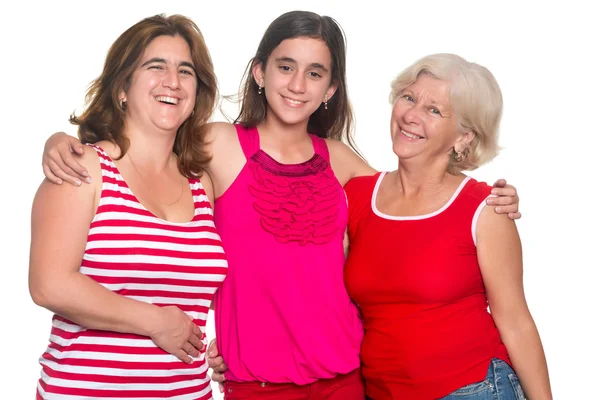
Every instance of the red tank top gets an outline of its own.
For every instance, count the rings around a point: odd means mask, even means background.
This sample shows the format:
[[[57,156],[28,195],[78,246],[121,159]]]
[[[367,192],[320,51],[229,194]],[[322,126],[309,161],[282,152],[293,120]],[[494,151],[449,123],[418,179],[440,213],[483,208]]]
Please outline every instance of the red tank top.
[[[488,309],[483,282],[478,263],[475,236],[476,221],[492,188],[467,176],[449,201],[437,212],[421,216],[401,217],[387,216],[376,209],[375,200],[379,186],[385,173],[373,176],[353,179],[345,187],[349,202],[349,223],[350,251],[345,270],[345,281],[348,292],[360,307],[364,319],[365,335],[361,350],[362,371],[366,381],[368,396],[379,400],[390,399],[429,400],[442,397],[464,386],[485,379],[490,360],[494,357],[509,361],[508,354]]]
[[[133,194],[108,155],[98,147],[93,146],[99,156],[102,173],[102,191],[99,205],[90,227],[80,272],[117,294],[159,306],[177,306],[193,319],[203,332],[213,295],[227,274],[227,263],[221,241],[214,225],[212,209],[200,180],[189,180],[194,202],[195,214],[192,220],[186,223],[169,222],[158,218],[145,208]],[[204,351],[190,364],[184,363],[155,345],[149,337],[123,333],[88,329],[56,315],[53,318],[49,346],[40,359],[42,372],[37,389],[37,399],[208,399],[212,398],[208,368]]]

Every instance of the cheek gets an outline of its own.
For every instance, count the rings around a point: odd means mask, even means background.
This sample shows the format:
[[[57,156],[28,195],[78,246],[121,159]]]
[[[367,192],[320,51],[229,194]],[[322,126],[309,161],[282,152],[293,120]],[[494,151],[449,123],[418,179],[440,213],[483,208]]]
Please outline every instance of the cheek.
[[[392,119],[397,121],[401,119],[404,113],[406,112],[407,106],[400,101],[402,100],[397,100],[393,106],[392,111]]]
[[[187,81],[183,84],[188,97],[193,98],[195,98],[197,93],[198,87],[197,83],[196,83],[195,79],[189,79],[191,80]]]

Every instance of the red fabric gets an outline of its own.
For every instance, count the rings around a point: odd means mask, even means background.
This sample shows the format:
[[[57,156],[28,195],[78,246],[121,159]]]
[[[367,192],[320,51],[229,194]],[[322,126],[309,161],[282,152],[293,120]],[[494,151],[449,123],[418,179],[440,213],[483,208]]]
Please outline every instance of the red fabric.
[[[89,229],[86,247],[79,271],[119,295],[159,306],[177,306],[192,319],[204,333],[209,308],[215,292],[227,275],[227,262],[220,238],[214,225],[212,208],[200,181],[190,179],[189,183],[194,202],[195,214],[191,221],[182,223],[164,221],[154,215],[137,200],[111,159],[101,148],[94,146],[99,156],[102,174],[102,188],[100,204]],[[53,318],[49,345],[40,359],[42,374],[37,387],[39,399],[139,399],[160,399],[179,398],[210,399],[212,395],[204,351],[190,364],[186,364],[157,346],[150,337],[126,333],[88,329],[56,314]]]
[[[292,383],[275,383],[247,382],[240,382],[226,381],[224,385],[225,393],[224,400],[236,400],[240,399],[249,400],[255,399],[260,400],[279,400],[283,399],[290,400],[365,400],[364,382],[358,369],[350,373],[337,376],[331,379],[322,379],[306,385],[296,385]]]
[[[373,176],[357,178],[350,181],[345,188],[349,202],[349,223],[350,251],[345,270],[345,282],[349,293],[359,306],[364,319],[365,335],[361,350],[362,371],[365,378],[367,396],[378,400],[391,399],[408,399],[415,400],[440,398],[464,386],[484,379],[491,359],[496,357],[508,362],[508,355],[489,311],[471,228],[478,208],[490,193],[490,187],[467,177],[462,188],[457,189],[457,196],[438,212],[421,217],[398,220],[376,214],[372,207],[372,198],[380,175]]]

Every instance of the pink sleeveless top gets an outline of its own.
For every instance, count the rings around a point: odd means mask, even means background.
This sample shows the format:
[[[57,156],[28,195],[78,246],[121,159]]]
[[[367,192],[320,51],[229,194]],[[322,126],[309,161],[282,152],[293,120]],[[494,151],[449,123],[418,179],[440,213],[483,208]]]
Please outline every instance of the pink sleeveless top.
[[[218,347],[229,369],[225,378],[233,381],[290,382],[301,385],[351,372],[360,366],[359,353],[363,332],[357,309],[348,296],[343,283],[343,269],[344,265],[343,238],[348,219],[345,195],[330,166],[328,149],[324,139],[311,135],[315,153],[312,158],[302,164],[281,164],[260,149],[259,134],[255,127],[246,128],[236,125],[239,140],[247,161],[237,178],[215,204],[215,222],[228,258],[228,276],[214,298]]]

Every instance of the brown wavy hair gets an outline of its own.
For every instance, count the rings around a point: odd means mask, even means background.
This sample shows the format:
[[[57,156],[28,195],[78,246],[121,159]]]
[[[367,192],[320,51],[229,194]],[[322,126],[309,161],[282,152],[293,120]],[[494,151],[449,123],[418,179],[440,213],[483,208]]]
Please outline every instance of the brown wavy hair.
[[[267,107],[266,96],[258,94],[258,87],[252,75],[252,68],[259,63],[265,69],[269,57],[282,41],[293,38],[306,37],[323,40],[329,49],[332,60],[332,70],[331,85],[336,85],[337,89],[332,98],[328,100],[328,110],[322,105],[309,117],[308,131],[321,137],[345,141],[356,152],[360,154],[355,144],[353,136],[354,126],[354,118],[352,108],[349,100],[346,79],[346,43],[344,34],[340,26],[333,18],[306,11],[292,11],[281,15],[271,23],[265,32],[254,57],[250,60],[240,87],[241,110],[235,122],[247,126],[256,126],[265,119]]]
[[[120,148],[121,153],[119,159],[125,155],[129,146],[129,141],[124,135],[125,111],[119,105],[119,94],[128,90],[133,72],[137,67],[146,48],[158,36],[181,36],[190,47],[192,61],[196,71],[197,87],[194,112],[178,129],[173,149],[178,158],[178,168],[183,175],[190,178],[200,176],[211,157],[205,146],[205,135],[201,134],[200,128],[208,122],[214,110],[217,94],[217,82],[211,57],[201,32],[196,24],[188,18],[180,15],[166,16],[162,14],[146,18],[132,26],[119,36],[109,49],[101,75],[91,83],[86,95],[86,106],[81,115],[71,114],[70,123],[78,126],[78,135],[82,143],[94,143],[104,139],[114,143]]]

